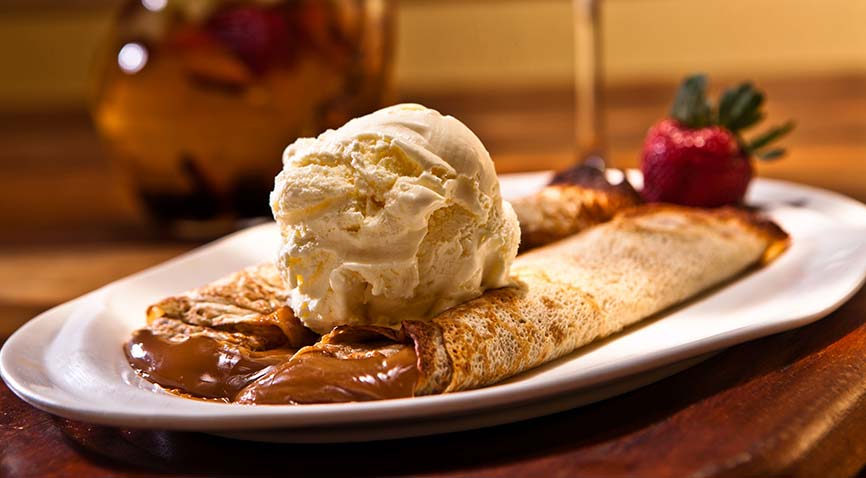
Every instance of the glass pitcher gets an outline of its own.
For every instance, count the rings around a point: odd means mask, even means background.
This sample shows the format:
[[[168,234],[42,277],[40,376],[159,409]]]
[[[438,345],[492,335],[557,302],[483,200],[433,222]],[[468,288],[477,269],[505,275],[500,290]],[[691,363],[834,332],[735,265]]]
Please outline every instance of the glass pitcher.
[[[149,215],[175,236],[203,238],[227,232],[242,218],[269,216],[268,195],[281,164],[281,151],[298,137],[311,136],[381,107],[389,94],[392,53],[393,4],[387,0],[132,0],[123,4],[99,62],[92,111],[97,126]]]

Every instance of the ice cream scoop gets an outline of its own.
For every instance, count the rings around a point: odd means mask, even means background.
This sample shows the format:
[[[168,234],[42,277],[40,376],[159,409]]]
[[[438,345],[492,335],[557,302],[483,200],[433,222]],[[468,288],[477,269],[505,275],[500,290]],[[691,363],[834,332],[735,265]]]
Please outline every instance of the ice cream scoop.
[[[316,332],[327,333],[336,325],[352,324],[397,325],[403,320],[429,318],[450,307],[481,295],[485,290],[510,285],[509,268],[516,254],[520,235],[517,219],[510,205],[502,199],[491,157],[477,136],[459,120],[420,105],[404,104],[382,109],[313,138],[301,138],[285,149],[282,166],[269,200],[283,239],[277,266],[291,290],[289,302],[297,317]]]

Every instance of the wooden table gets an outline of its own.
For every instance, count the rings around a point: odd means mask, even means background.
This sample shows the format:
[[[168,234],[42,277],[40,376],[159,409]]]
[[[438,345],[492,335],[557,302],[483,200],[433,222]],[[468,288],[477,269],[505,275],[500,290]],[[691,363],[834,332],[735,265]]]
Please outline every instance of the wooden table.
[[[220,476],[289,474],[307,475],[584,476],[845,476],[855,474],[866,464],[866,291],[860,291],[836,313],[811,326],[734,347],[666,380],[604,402],[543,418],[476,431],[391,442],[342,445],[276,445],[245,443],[202,434],[108,428],[56,418],[27,406],[0,383],[0,476],[138,476],[202,474]],[[13,226],[0,229],[0,341],[34,314],[108,282],[191,249],[198,244],[162,240],[146,225],[120,178],[109,168],[85,114],[73,111],[0,117],[0,223]],[[788,142],[793,152],[788,160],[762,169],[762,174],[819,184],[866,201],[866,76],[828,77],[765,82],[771,98],[771,117],[780,120],[789,116],[800,119],[799,132]],[[515,93],[502,92],[459,95],[411,94],[408,99],[425,102],[464,119],[488,144],[501,171],[561,167],[570,163],[570,95],[566,89]],[[644,129],[664,111],[669,85],[637,85],[612,89],[609,114],[612,161],[620,165],[633,165]]]

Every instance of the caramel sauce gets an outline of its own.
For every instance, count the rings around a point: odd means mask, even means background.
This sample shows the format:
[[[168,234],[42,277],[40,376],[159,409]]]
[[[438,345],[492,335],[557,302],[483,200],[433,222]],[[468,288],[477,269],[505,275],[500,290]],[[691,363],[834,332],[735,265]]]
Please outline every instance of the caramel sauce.
[[[135,332],[124,348],[129,364],[145,378],[162,386],[183,397],[211,399],[249,404],[288,404],[327,403],[378,400],[413,396],[418,377],[417,358],[413,347],[405,344],[389,343],[371,348],[360,346],[350,354],[337,355],[327,344],[305,348],[298,354],[295,349],[280,348],[261,352],[243,351],[235,346],[202,336],[191,336],[181,341],[172,341],[155,335],[147,328]]]
[[[286,337],[290,347],[299,348],[316,343],[320,336],[306,327],[294,314],[291,308],[287,306],[283,306],[278,308],[266,317],[269,320],[280,328]]]
[[[298,354],[291,359],[275,367],[241,391],[236,400],[241,403],[264,404],[288,404],[327,403],[378,400],[396,398],[412,397],[418,377],[417,359],[414,349],[408,345],[399,344],[391,347],[396,347],[396,352],[387,356],[379,351],[373,351],[360,358],[340,358],[325,349],[312,348]]]
[[[191,336],[182,341],[170,341],[155,335],[147,329],[142,329],[135,332],[124,348],[130,365],[147,379],[170,389],[176,389],[194,396],[208,398],[233,399],[238,392],[264,373],[266,368],[287,360],[296,351],[291,349],[275,349],[264,352],[242,352],[237,348],[203,336]]]

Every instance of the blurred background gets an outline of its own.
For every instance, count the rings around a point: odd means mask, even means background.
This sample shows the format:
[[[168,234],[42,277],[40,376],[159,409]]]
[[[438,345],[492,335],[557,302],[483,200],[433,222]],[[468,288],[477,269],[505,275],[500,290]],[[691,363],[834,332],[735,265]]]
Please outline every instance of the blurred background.
[[[208,0],[1,0],[0,7],[0,215],[0,323],[10,327],[37,311],[197,245],[166,238],[182,236],[200,241],[231,228],[210,207],[215,203],[246,216],[268,212],[263,197],[279,165],[281,149],[299,134],[310,135],[388,102],[416,101],[462,119],[483,139],[500,172],[561,168],[574,162],[574,23],[571,0],[264,0],[243,2]],[[814,184],[866,201],[866,2],[855,0],[605,0],[599,3],[607,153],[614,167],[635,167],[644,131],[666,112],[678,80],[692,72],[708,72],[714,90],[751,78],[768,93],[769,124],[795,118],[799,126],[785,142],[791,152],[785,159],[758,167],[761,175]],[[173,224],[171,234],[151,221],[171,219],[173,214],[216,219],[204,227]]]

